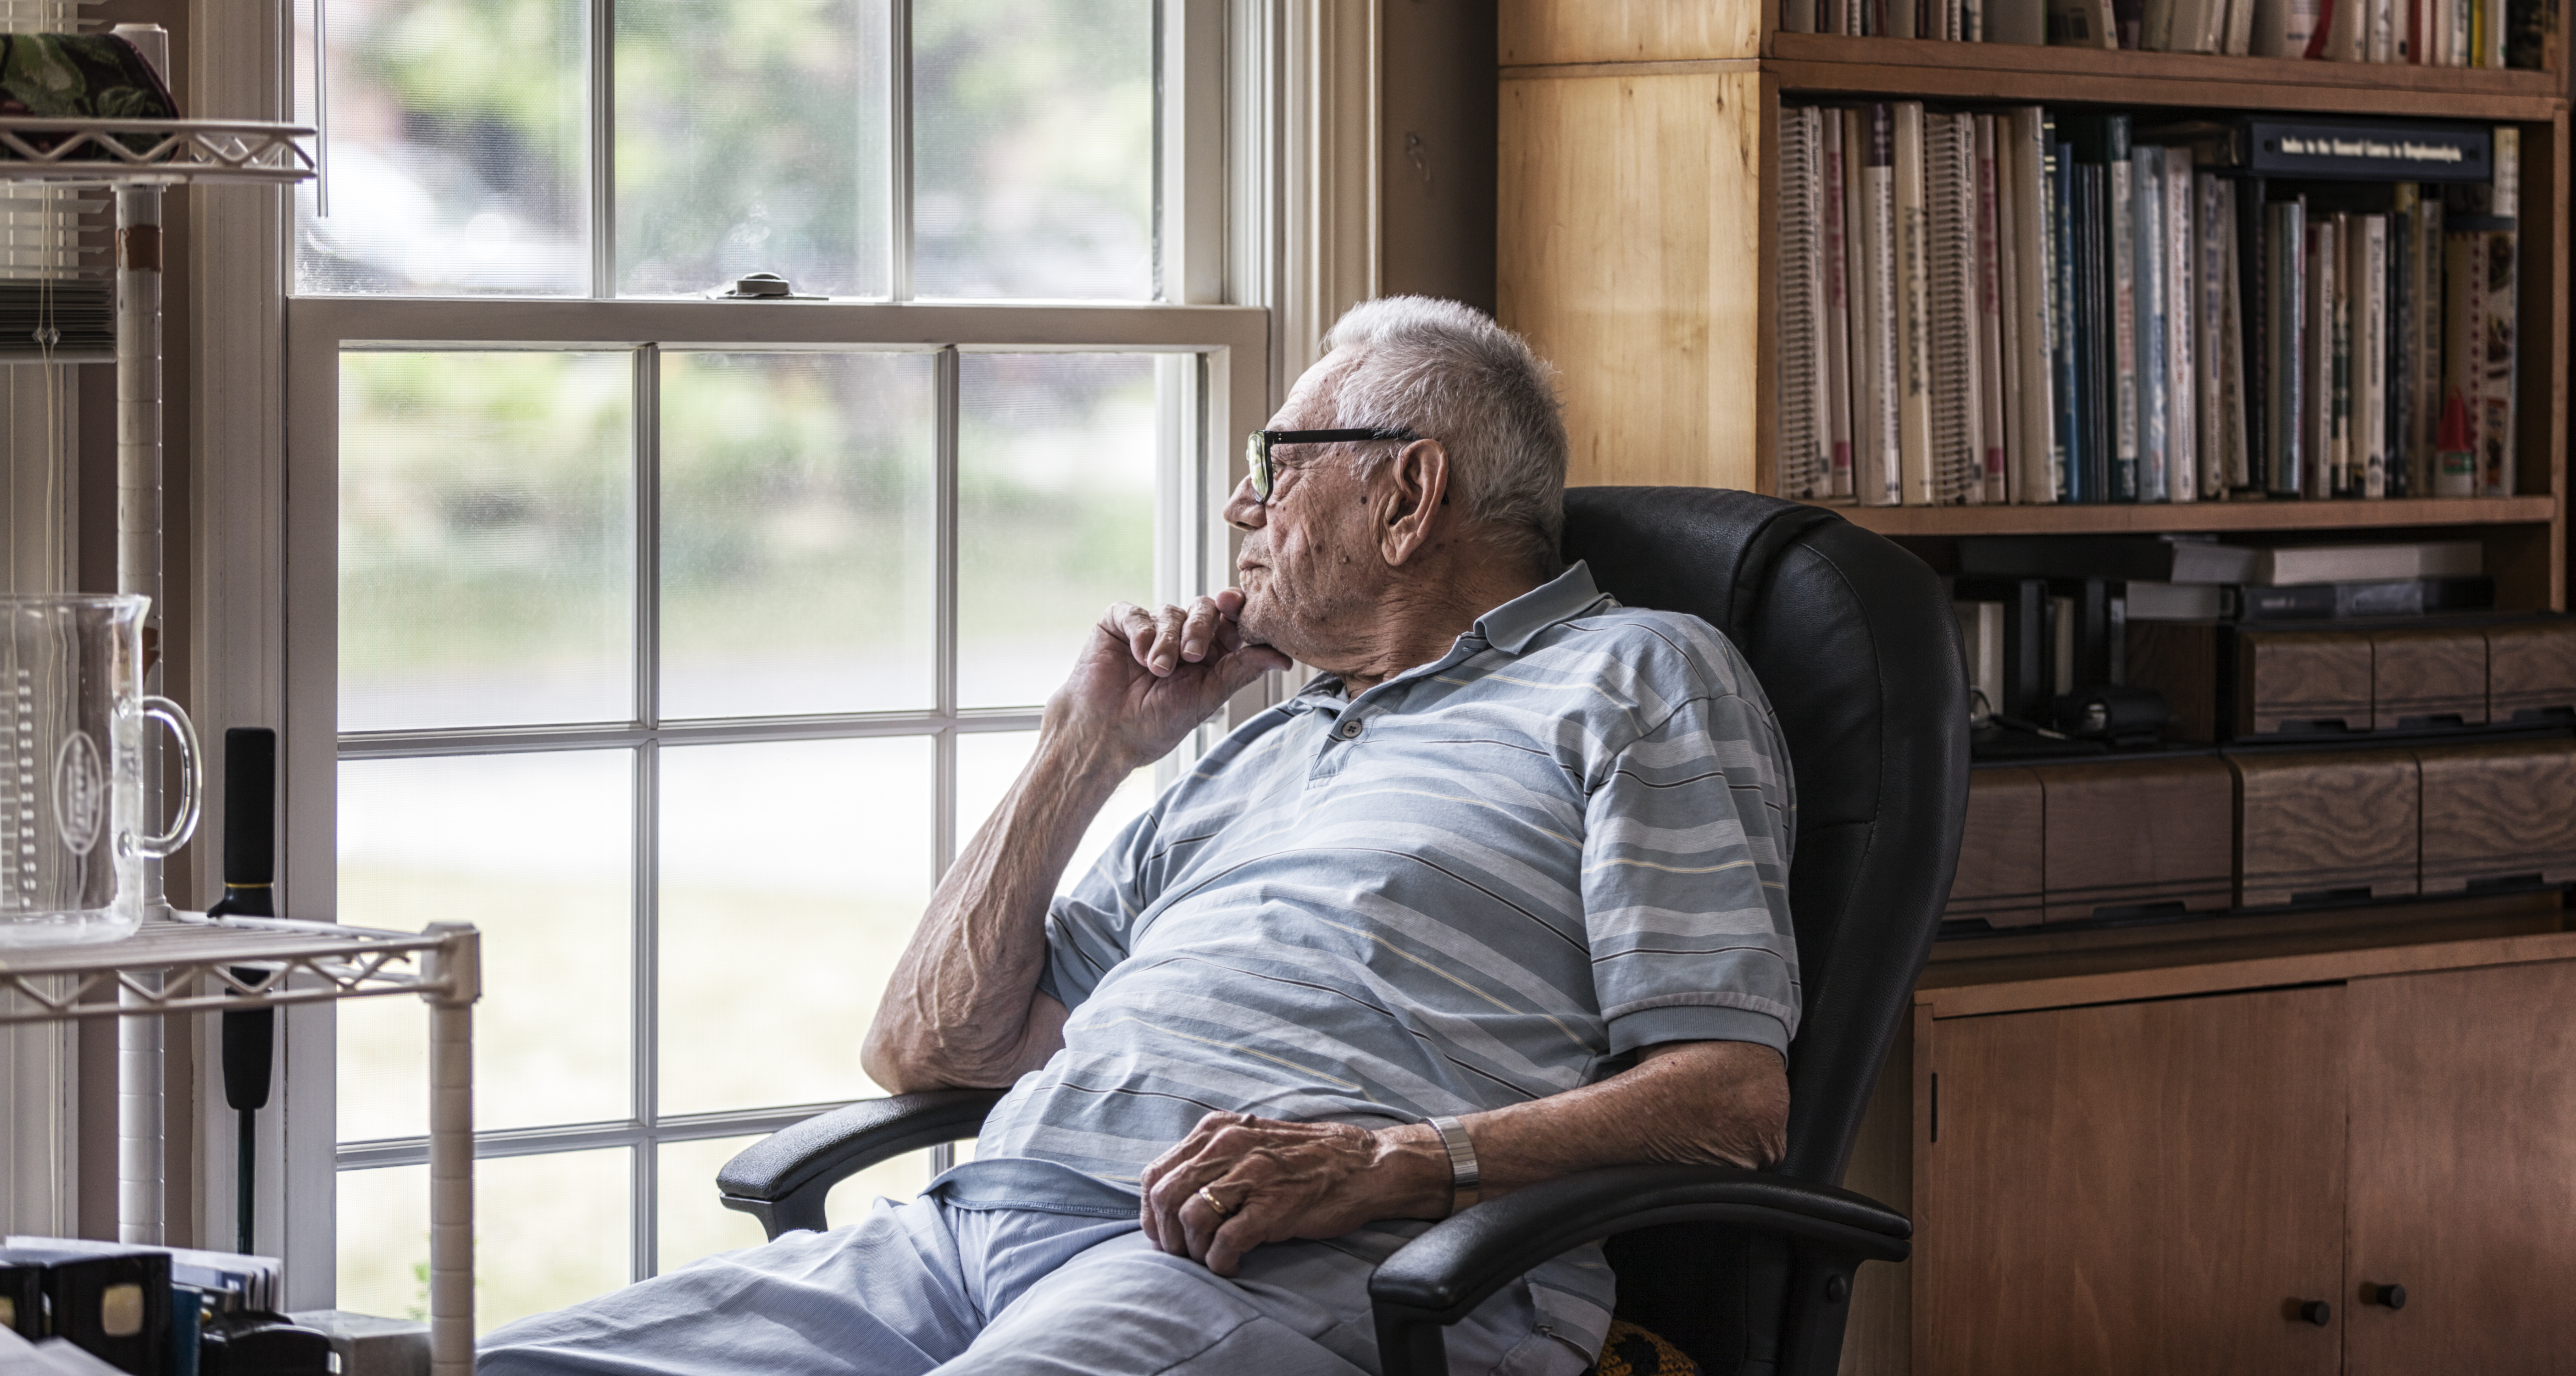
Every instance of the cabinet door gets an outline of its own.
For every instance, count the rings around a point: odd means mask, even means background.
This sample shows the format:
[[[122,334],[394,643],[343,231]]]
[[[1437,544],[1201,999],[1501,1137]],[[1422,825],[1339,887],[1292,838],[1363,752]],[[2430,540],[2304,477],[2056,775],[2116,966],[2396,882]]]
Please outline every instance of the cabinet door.
[[[2576,962],[2553,963],[2376,978],[2349,986],[2353,1039],[2347,1350],[2350,1376],[2437,1371],[2496,1373],[2576,1371],[2576,1090]],[[2364,1287],[2404,1286],[2403,1309],[2368,1303]]]
[[[2333,1373],[2340,1363],[2338,1329],[2297,1319],[2296,1303],[2336,1299],[2343,1271],[2345,1098],[2342,988],[2315,987],[2136,1004],[1938,1020],[1932,1035],[1933,1100],[1919,1202],[1916,1307],[1924,1369],[1942,1376],[2003,1376],[2007,1373]]]

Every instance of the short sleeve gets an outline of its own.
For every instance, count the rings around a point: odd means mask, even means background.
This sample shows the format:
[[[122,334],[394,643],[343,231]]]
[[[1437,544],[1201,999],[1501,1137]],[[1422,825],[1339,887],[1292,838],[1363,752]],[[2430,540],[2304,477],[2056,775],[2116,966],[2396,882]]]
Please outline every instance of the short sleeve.
[[[1801,1001],[1786,881],[1794,822],[1793,783],[1784,746],[1766,704],[1731,692],[1714,691],[1687,699],[1619,753],[1587,804],[1583,892],[1595,987],[1614,1053],[1674,1041],[1731,1040],[1764,1043],[1785,1054],[1796,1029]]]
[[[1160,807],[1149,809],[1126,825],[1070,891],[1053,899],[1045,924],[1050,957],[1038,981],[1038,989],[1071,1009],[1089,997],[1103,976],[1128,954],[1132,922],[1152,901],[1143,891],[1152,871],[1150,853]]]

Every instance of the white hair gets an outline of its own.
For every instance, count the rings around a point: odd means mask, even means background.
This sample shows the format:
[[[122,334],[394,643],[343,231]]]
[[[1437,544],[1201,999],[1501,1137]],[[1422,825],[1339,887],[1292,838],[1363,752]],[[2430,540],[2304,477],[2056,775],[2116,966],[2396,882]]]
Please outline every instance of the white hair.
[[[1481,312],[1457,302],[1401,295],[1360,303],[1342,316],[1324,340],[1329,355],[1356,355],[1336,381],[1333,394],[1336,427],[1406,427],[1443,445],[1449,458],[1451,489],[1471,520],[1545,574],[1558,569],[1568,442],[1549,368],[1520,337]],[[1365,462],[1371,467],[1391,456],[1372,452]]]

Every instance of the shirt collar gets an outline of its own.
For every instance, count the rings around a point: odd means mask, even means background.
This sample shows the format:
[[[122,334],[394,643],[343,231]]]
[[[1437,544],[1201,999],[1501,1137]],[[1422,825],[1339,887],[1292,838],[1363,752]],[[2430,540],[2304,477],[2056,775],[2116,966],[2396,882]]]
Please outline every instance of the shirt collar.
[[[1557,577],[1482,615],[1441,659],[1400,673],[1377,686],[1394,685],[1448,666],[1474,652],[1473,640],[1517,656],[1542,631],[1592,610],[1611,600],[1597,588],[1585,563],[1578,560]],[[1315,706],[1337,706],[1343,693],[1339,676],[1325,672],[1282,706],[1295,713]]]
[[[1605,600],[1583,561],[1578,560],[1554,579],[1486,613],[1476,621],[1473,633],[1495,648],[1518,655],[1538,633],[1593,609]]]

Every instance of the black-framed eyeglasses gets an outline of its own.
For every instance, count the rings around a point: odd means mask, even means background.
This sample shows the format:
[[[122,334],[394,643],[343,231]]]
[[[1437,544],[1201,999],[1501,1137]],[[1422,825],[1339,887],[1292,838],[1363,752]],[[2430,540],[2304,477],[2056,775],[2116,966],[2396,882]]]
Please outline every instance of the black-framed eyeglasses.
[[[1272,448],[1277,445],[1292,444],[1374,441],[1414,441],[1424,437],[1407,427],[1375,427],[1314,430],[1255,431],[1247,439],[1246,453],[1254,494],[1258,502],[1266,503],[1273,490]]]

